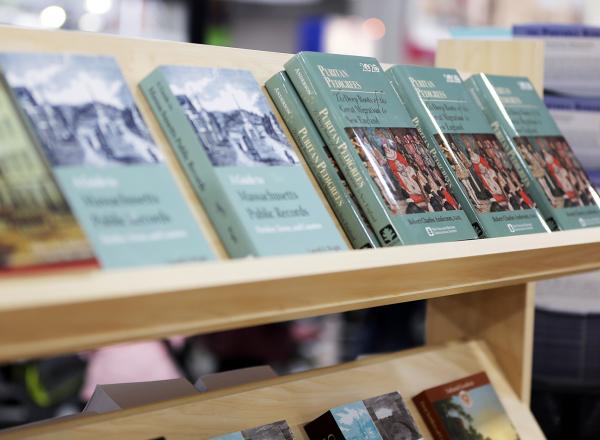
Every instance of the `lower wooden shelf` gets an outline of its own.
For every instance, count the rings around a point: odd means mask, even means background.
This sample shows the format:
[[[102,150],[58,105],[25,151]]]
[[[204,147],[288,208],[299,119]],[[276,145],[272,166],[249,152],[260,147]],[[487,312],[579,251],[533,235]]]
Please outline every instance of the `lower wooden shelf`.
[[[389,355],[375,356],[342,365],[291,375],[256,383],[123,411],[58,422],[48,426],[38,426],[5,433],[7,438],[60,439],[147,439],[163,436],[168,440],[205,439],[217,435],[283,419],[289,422],[298,439],[306,439],[301,426],[331,407],[396,390],[404,396],[411,411],[426,437],[430,438],[423,422],[410,399],[422,390],[481,371],[486,371],[521,438],[529,440],[544,439],[543,434],[526,405],[522,403],[513,391],[484,343],[476,341],[452,343],[439,347],[426,347]]]

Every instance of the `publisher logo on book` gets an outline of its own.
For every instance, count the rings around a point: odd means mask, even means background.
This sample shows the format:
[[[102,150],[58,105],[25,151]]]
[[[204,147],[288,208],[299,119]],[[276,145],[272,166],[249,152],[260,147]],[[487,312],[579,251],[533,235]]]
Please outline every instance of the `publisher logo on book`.
[[[389,244],[393,242],[397,237],[397,234],[394,228],[389,224],[382,228],[379,232],[379,234],[385,244]]]

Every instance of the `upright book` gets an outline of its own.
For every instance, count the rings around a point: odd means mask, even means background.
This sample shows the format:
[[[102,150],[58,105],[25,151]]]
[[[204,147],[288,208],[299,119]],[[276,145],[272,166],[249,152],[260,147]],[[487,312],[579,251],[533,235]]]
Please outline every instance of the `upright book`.
[[[345,249],[346,245],[310,181],[274,115],[259,85],[249,71],[185,66],[160,66],[141,83],[141,87],[179,160],[230,256],[235,257],[276,255]]]
[[[483,372],[426,390],[413,398],[415,404],[427,426],[433,440],[483,439],[488,440],[519,440],[519,436],[511,422],[486,374]]]
[[[487,118],[526,185],[528,191],[532,196],[550,227],[554,229],[576,229],[600,225],[600,200],[587,175],[529,80],[523,77],[500,76],[480,74],[473,76],[466,82],[467,86]]]
[[[294,440],[295,438],[287,422],[282,420],[277,422],[272,423],[249,429],[211,438],[210,440]]]
[[[327,144],[378,238],[383,245],[410,244],[472,239],[476,236],[465,214],[449,189],[442,173],[413,124],[405,108],[396,95],[380,65],[374,58],[306,52],[302,52],[286,63],[285,69],[320,132]]]
[[[35,267],[80,263],[95,264],[93,254],[83,231],[78,224],[31,137],[6,85],[0,81],[0,272]]]
[[[321,188],[353,247],[358,249],[377,247],[379,244],[364,214],[355,199],[330,152],[306,110],[294,87],[291,83],[285,72],[279,72],[267,81],[265,85],[274,103],[296,142],[314,176]]]
[[[305,425],[304,428],[310,440],[393,440],[397,439],[410,440],[422,440],[423,437],[398,391],[386,394],[342,405],[331,409],[321,416]]]
[[[213,255],[201,233],[195,220],[173,179],[160,151],[152,139],[115,60],[111,57],[64,54],[0,53],[0,67],[16,101],[22,110],[29,129],[48,163],[68,203],[85,231],[97,257],[103,267],[124,267],[211,259]]]
[[[457,71],[453,69],[444,69],[397,65],[387,71],[402,99],[413,114],[413,121],[423,134],[430,150],[435,156],[450,182],[454,193],[467,213],[475,229],[484,237],[516,235],[549,231],[518,173],[493,132],[487,120],[466,89]]]

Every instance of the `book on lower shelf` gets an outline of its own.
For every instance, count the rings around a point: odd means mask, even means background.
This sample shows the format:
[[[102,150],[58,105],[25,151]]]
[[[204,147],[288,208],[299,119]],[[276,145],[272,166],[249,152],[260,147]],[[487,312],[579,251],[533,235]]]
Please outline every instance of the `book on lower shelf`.
[[[274,115],[259,85],[249,71],[185,66],[160,66],[143,81],[140,86],[179,160],[181,165],[226,249],[231,257],[261,256],[341,250],[347,247]]]
[[[400,96],[412,112],[415,123],[422,132],[429,146],[452,185],[453,191],[476,229],[483,237],[496,237],[545,232],[549,230],[514,166],[495,135],[489,123],[466,89],[457,71],[453,69],[432,68],[417,66],[393,66],[387,71]]]
[[[7,85],[0,80],[0,272],[28,268],[76,264],[96,264],[91,247],[54,179],[50,170],[40,154],[11,95]]]
[[[423,391],[413,399],[434,440],[453,440],[474,439],[497,440],[519,440],[520,437],[516,431],[486,374],[482,372],[477,374]]]
[[[210,440],[288,440],[294,440],[295,438],[287,422],[282,420],[280,421],[245,430],[211,438]]]
[[[366,218],[355,198],[339,168],[305,108],[293,85],[285,72],[278,72],[264,84],[274,103],[296,142],[314,176],[321,188],[344,230],[351,244],[356,249],[378,247],[379,243]]]
[[[23,114],[27,127],[52,171],[64,196],[86,234],[101,265],[106,268],[127,267],[213,259],[213,254],[176,184],[135,103],[116,61],[112,57],[69,54],[31,53],[6,53],[0,53],[0,70]]]
[[[526,185],[528,192],[533,198],[549,226],[553,229],[575,229],[600,226],[600,199],[581,164],[557,126],[528,78],[522,77],[477,74],[467,80],[466,85],[487,118]]]
[[[425,146],[407,111],[393,90],[382,68],[375,58],[308,52],[301,52],[285,64],[285,70],[328,146],[380,242],[386,246],[472,239],[477,237],[465,213],[449,189],[442,172]]]
[[[407,440],[422,440],[423,437],[398,391],[390,393],[342,405],[331,409],[321,416],[305,425],[304,429],[309,439],[314,440],[330,439],[343,440],[392,440],[400,438]]]

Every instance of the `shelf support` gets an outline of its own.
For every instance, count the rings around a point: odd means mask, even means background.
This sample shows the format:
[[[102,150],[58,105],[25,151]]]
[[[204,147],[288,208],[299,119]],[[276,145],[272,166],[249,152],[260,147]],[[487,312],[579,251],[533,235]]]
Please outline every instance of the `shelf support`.
[[[484,341],[493,354],[515,392],[524,403],[528,405],[530,400],[533,340],[533,326],[535,307],[535,283],[525,283],[516,285],[465,294],[436,298],[428,301],[427,312],[427,344],[439,344],[455,340],[479,339]]]

